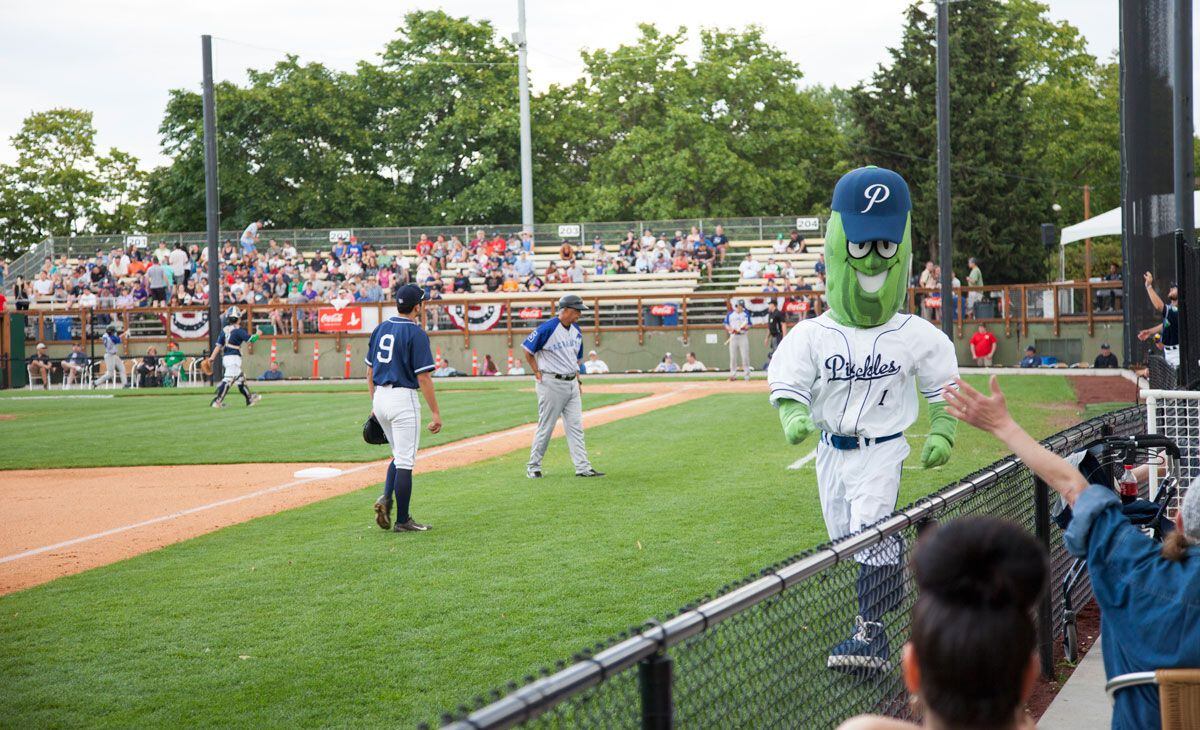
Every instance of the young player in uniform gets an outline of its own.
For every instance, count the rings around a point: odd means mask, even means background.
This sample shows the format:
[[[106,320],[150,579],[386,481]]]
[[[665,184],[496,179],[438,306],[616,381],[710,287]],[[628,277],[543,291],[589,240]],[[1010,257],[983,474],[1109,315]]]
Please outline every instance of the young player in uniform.
[[[904,301],[911,263],[910,200],[907,184],[896,172],[870,166],[846,173],[835,186],[826,242],[829,310],[817,318],[802,320],[787,333],[771,361],[768,372],[771,404],[777,406],[787,441],[797,445],[815,430],[821,432],[816,451],[817,481],[824,519],[830,539],[845,537],[889,515],[895,509],[903,463],[910,450],[903,433],[918,417],[917,388],[930,404],[930,431],[921,454],[925,468],[946,464],[951,454],[957,421],[947,413],[941,392],[958,375],[955,347],[945,335],[922,317],[898,313]],[[899,605],[903,592],[902,546],[895,539],[856,555],[858,612],[853,635],[830,651],[827,667],[844,671],[886,671],[890,666],[890,651],[882,619]]]
[[[541,463],[556,424],[561,416],[576,475],[580,477],[603,477],[603,473],[593,469],[588,458],[584,438],[579,379],[580,364],[583,357],[583,334],[576,323],[586,306],[578,295],[566,294],[558,300],[558,315],[541,325],[523,341],[525,357],[536,380],[538,424],[527,466],[527,478],[542,478]]]
[[[261,400],[261,395],[251,393],[246,384],[242,366],[242,348],[245,344],[256,342],[261,334],[258,330],[252,335],[240,325],[241,313],[235,308],[230,308],[225,317],[225,324],[219,336],[215,347],[208,359],[214,362],[218,353],[222,355],[223,376],[216,393],[210,404],[212,408],[225,408],[224,399],[231,386],[236,384],[239,391],[245,398],[247,407],[252,406]]]
[[[397,290],[395,296],[398,315],[379,324],[372,333],[366,358],[368,389],[372,404],[372,412],[381,425],[391,447],[393,458],[387,470],[384,492],[374,505],[376,523],[383,529],[391,529],[395,532],[426,531],[431,526],[415,522],[409,511],[413,480],[412,476],[419,440],[421,413],[418,389],[431,410],[430,433],[437,434],[442,427],[432,376],[435,365],[428,336],[418,323],[424,291],[415,285],[404,285]],[[394,528],[390,517],[394,498],[397,508]]]
[[[121,342],[121,338],[117,333],[115,325],[110,324],[106,328],[105,334],[101,338],[104,351],[105,374],[94,381],[92,387],[96,389],[100,385],[110,381],[116,382],[118,375],[123,388],[127,383],[127,375],[125,365],[121,358],[119,349]]]

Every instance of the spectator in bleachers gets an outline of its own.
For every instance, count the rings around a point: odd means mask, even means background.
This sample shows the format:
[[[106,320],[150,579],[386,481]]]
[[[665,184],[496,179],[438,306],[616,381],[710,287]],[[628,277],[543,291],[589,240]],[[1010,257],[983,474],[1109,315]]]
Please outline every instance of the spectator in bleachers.
[[[793,229],[791,232],[787,247],[789,251],[796,253],[806,253],[806,240],[799,230]]]
[[[706,277],[708,281],[712,281],[712,272],[714,255],[713,248],[710,241],[706,239],[702,239],[697,245],[694,255],[697,270]]]
[[[927,260],[918,280],[917,285],[923,289],[937,289],[939,285],[935,271],[935,263],[931,260]],[[919,294],[918,299],[922,317],[930,320],[934,319],[933,310],[928,304],[929,294]]]
[[[1035,347],[1032,345],[1028,345],[1025,351],[1025,356],[1019,361],[1019,367],[1024,368],[1036,368],[1041,366],[1041,360],[1037,353]]]
[[[686,253],[683,249],[678,249],[672,261],[671,270],[675,272],[684,272],[688,271],[693,267]]]
[[[669,271],[671,266],[671,260],[664,249],[656,251],[652,266],[652,273],[665,273]]]
[[[776,254],[783,254],[787,252],[788,248],[788,243],[783,233],[779,233],[776,239],[772,244],[772,252]]]
[[[586,279],[584,269],[581,260],[575,260],[568,271],[568,279],[570,283],[584,283]]]
[[[594,236],[592,247],[594,255],[599,256],[605,252],[605,248],[602,239],[600,235]]]
[[[679,371],[679,367],[672,359],[671,353],[667,352],[662,359],[656,366],[653,371],[659,373],[674,373]]]
[[[967,281],[968,287],[980,287],[984,286],[984,282],[982,272],[977,261],[973,256],[968,259],[968,265],[969,271]],[[967,294],[966,302],[968,315],[973,317],[975,307],[982,299],[984,293],[977,291],[972,291]]]
[[[962,517],[933,528],[917,543],[911,563],[917,598],[912,612],[911,633],[902,658],[903,679],[908,692],[920,703],[925,727],[946,730],[985,728],[992,730],[1031,730],[1034,725],[1023,709],[1035,686],[1039,672],[1034,608],[1047,586],[1049,568],[1045,551],[1027,531],[1015,523],[991,517]],[[838,730],[900,730],[918,725],[882,716],[860,716],[843,723]]]
[[[772,280],[780,276],[782,270],[780,266],[773,257],[770,257],[765,265],[762,267],[761,276],[768,280]]]
[[[715,250],[717,260],[719,264],[724,264],[729,240],[725,234],[724,229],[722,225],[716,225],[712,240],[712,245]]]
[[[37,343],[34,355],[29,358],[28,365],[30,377],[40,379],[44,389],[48,391],[54,365],[46,353],[46,345],[43,343]]]
[[[650,228],[646,228],[640,240],[641,248],[644,249],[649,249],[655,246],[657,239]]]
[[[685,362],[681,367],[681,372],[702,372],[706,370],[705,365],[697,359],[694,352],[688,352],[686,356]]]
[[[278,362],[272,362],[269,367],[260,377],[260,381],[278,381],[282,380],[284,376],[281,370]]]
[[[747,253],[746,257],[739,265],[739,270],[740,274],[743,279],[755,279],[760,278],[762,269],[760,263],[755,260],[752,253]]]
[[[431,255],[433,248],[433,242],[430,241],[427,234],[422,233],[414,248],[419,259]]]
[[[814,264],[814,274],[826,274],[826,266],[824,253],[820,253],[818,256],[818,260]]]
[[[14,286],[14,306],[17,311],[25,311],[29,309],[31,300],[35,299],[32,283],[25,281],[22,276],[16,276]]]
[[[599,358],[596,350],[591,350],[588,354],[587,360],[583,363],[585,374],[591,375],[596,374],[604,374],[609,373],[609,368],[607,364]]]
[[[63,375],[63,389],[77,382],[82,383],[90,361],[83,352],[81,343],[75,342],[72,346],[72,351],[61,363]]]
[[[151,260],[150,265],[146,272],[146,279],[149,290],[151,305],[156,304],[165,305],[167,300],[167,288],[168,284],[166,272],[164,268],[156,258]]]

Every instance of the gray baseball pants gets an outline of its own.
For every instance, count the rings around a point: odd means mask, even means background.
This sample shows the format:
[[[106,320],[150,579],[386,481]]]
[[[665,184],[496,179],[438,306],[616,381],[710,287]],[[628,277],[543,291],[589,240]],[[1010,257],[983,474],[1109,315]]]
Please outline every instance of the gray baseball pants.
[[[740,359],[742,368],[744,369],[745,376],[748,380],[750,373],[749,350],[749,341],[747,333],[730,335],[729,342],[730,366],[730,373],[731,377],[736,376],[737,372],[736,360]]]
[[[97,385],[111,381],[116,382],[118,374],[122,386],[125,385],[127,378],[126,368],[124,363],[118,354],[104,354],[104,360],[106,368],[105,374],[95,381],[96,386]]]
[[[535,435],[527,468],[531,470],[540,470],[542,460],[560,416],[563,422],[567,443],[576,473],[584,473],[591,470],[584,439],[580,391],[577,379],[568,381],[555,378],[549,374],[544,374],[541,382],[536,384],[538,404],[538,427]]]

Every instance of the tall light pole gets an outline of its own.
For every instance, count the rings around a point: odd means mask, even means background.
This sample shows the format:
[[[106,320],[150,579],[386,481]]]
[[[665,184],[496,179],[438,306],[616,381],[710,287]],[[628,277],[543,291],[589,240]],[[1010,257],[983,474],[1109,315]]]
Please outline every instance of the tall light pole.
[[[948,5],[947,0],[936,0],[936,30],[937,42],[936,65],[937,169],[938,231],[941,280],[942,326],[945,334],[953,340],[953,319],[960,315],[953,301],[951,273],[952,268],[950,167],[951,159],[949,132],[949,90]]]
[[[529,82],[528,78],[525,0],[518,0],[518,33],[513,37],[518,49],[520,140],[522,210],[522,230],[532,234],[534,225],[532,173],[530,111]]]
[[[211,35],[202,35],[202,63],[203,67],[202,92],[206,213],[206,239],[208,255],[207,273],[209,290],[209,352],[215,347],[220,324],[221,290],[218,261],[217,242],[219,235],[219,196],[215,106],[213,83],[212,42]],[[219,360],[213,364],[213,379],[219,379],[222,374]]]

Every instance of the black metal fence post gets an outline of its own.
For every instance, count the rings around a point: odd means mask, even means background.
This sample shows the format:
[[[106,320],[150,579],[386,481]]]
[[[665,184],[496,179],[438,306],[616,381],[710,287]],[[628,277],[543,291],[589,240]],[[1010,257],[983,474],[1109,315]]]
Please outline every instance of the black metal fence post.
[[[669,730],[674,727],[673,708],[673,662],[670,656],[664,652],[658,652],[639,663],[639,682],[642,710],[642,730]]]
[[[1042,673],[1044,677],[1050,679],[1054,677],[1054,643],[1053,610],[1051,589],[1049,586],[1040,600],[1037,611],[1038,649]],[[1035,535],[1049,556],[1050,552],[1050,489],[1044,481],[1035,477],[1034,501],[1035,523]]]

